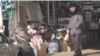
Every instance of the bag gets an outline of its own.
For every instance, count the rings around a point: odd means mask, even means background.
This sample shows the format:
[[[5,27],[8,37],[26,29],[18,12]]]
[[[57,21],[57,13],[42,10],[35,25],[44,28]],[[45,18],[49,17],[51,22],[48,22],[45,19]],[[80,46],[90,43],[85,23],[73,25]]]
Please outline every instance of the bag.
[[[57,42],[49,42],[48,45],[48,50],[49,54],[57,53],[58,51],[58,46]]]
[[[69,36],[68,32],[65,36],[64,40],[67,41],[68,41],[69,37]]]

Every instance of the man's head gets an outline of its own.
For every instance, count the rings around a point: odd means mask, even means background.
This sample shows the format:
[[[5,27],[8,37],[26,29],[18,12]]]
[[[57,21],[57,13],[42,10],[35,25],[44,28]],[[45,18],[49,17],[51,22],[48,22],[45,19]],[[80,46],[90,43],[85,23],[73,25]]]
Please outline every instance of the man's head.
[[[77,7],[70,7],[70,11],[73,12],[75,12],[76,8]]]
[[[69,5],[69,8],[70,12],[74,13],[77,9],[77,5],[74,3],[73,3]]]

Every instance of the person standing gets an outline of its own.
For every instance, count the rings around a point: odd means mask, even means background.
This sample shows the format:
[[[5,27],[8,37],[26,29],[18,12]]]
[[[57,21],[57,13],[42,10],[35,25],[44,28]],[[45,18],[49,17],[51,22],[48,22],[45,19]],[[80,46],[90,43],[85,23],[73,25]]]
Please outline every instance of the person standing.
[[[84,27],[83,26],[83,17],[81,13],[78,9],[76,4],[74,3],[73,3],[69,5],[69,9],[71,13],[71,16],[69,24],[68,23],[68,28],[67,33],[71,32],[72,37],[72,41],[74,46],[75,53],[74,56],[82,56],[82,53],[79,46],[80,46],[81,42],[80,39],[80,35],[81,35],[83,31],[82,31]]]
[[[22,21],[20,21],[17,28],[16,28],[14,32],[14,37],[16,38],[14,38],[17,42],[17,44],[21,52],[21,56],[35,56],[34,52],[29,43],[31,38],[31,33],[29,36],[25,30],[25,28],[27,25]]]

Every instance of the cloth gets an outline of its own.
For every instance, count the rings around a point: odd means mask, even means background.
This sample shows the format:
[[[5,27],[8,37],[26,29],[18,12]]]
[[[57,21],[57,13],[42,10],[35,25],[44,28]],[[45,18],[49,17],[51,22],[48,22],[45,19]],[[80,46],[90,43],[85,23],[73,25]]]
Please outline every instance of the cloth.
[[[28,14],[27,15],[31,22],[32,21],[42,21],[43,19],[43,17],[40,6],[39,7],[39,2],[36,2],[32,3],[26,4],[26,9]]]
[[[29,43],[31,38],[31,35],[29,35],[25,32],[24,28],[19,27],[15,29],[14,34],[15,40],[17,41],[18,45],[19,48],[22,54],[22,56],[35,56],[34,53],[34,52]],[[17,35],[22,38],[26,40],[27,41],[22,40],[17,37]]]
[[[82,30],[84,30],[83,22],[84,22],[82,14],[79,12],[78,12],[73,15],[72,16],[70,19],[70,21],[68,25],[68,30],[70,30],[71,34],[71,35],[80,34],[82,33]]]
[[[27,25],[22,21],[21,21],[18,23],[19,27],[25,28]]]
[[[70,30],[72,36],[73,35],[77,34],[81,34],[85,33],[85,27],[84,29],[85,25],[84,21],[85,21],[83,18],[83,16],[78,7],[79,6],[75,4],[77,3],[71,3],[69,6],[69,10],[71,7],[75,7],[77,9],[73,12],[70,11],[71,14],[69,15],[71,16],[70,21],[68,25],[68,30]]]
[[[74,46],[75,54],[75,56],[79,56],[82,55],[81,51],[79,46],[80,46],[81,41],[80,40],[80,35],[73,35],[72,37],[72,41]]]

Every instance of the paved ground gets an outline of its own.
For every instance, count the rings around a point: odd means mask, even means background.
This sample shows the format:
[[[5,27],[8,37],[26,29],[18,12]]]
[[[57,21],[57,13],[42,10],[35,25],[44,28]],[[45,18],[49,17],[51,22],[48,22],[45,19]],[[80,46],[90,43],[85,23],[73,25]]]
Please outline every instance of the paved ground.
[[[100,43],[98,44],[94,44],[88,45],[86,49],[82,50],[82,54],[85,56],[100,56]],[[73,56],[74,52],[75,51],[70,51],[72,52],[60,52],[55,54],[49,55],[52,56]]]

